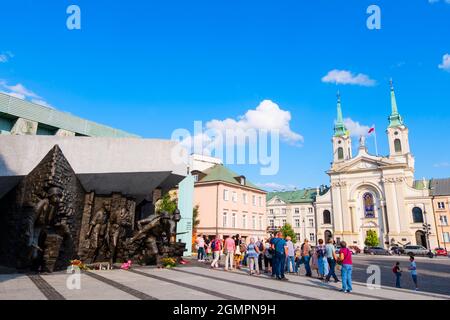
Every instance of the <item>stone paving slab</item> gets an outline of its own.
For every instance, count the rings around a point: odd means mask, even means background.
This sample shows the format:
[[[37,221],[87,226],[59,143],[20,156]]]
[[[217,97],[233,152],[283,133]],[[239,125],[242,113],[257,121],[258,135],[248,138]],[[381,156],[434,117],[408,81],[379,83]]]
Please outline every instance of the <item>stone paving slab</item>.
[[[51,286],[68,300],[137,300],[137,298],[131,295],[111,286],[84,274],[81,274],[81,288],[71,290],[67,288],[66,281],[69,274],[63,273],[52,273],[54,274],[41,275],[43,279],[47,281]]]
[[[191,274],[183,273],[165,269],[155,269],[141,268],[140,271],[147,273],[151,275],[156,275],[160,276],[183,283],[193,285],[200,286],[203,288],[234,297],[235,299],[256,300],[283,300],[300,299],[285,294],[281,294],[273,292],[262,291],[262,290],[247,286],[245,282],[241,282],[241,284],[231,283],[204,277],[203,275]],[[205,275],[208,272],[204,272]]]
[[[153,279],[127,271],[121,270],[111,270],[107,271],[95,271],[102,276],[120,283],[152,296],[158,299],[167,300],[220,300],[218,297],[214,296],[190,289],[185,288],[159,280]],[[147,268],[145,269],[158,270],[154,268]]]
[[[44,295],[27,275],[23,274],[0,274],[0,300],[47,300],[46,296]]]
[[[340,292],[336,289],[332,290],[314,285],[304,285],[300,283],[292,283],[289,281],[283,281],[275,280],[263,275],[259,276],[251,276],[241,271],[226,271],[207,269],[200,267],[184,267],[179,269],[179,272],[186,272],[195,274],[199,276],[212,277],[220,279],[222,282],[233,281],[245,284],[256,284],[265,288],[265,292],[259,292],[260,300],[262,295],[271,295],[270,291],[274,290],[278,290],[288,294],[296,294],[303,295],[305,299],[320,299],[345,300],[352,299],[356,300],[381,299],[375,296],[353,295],[347,295]],[[230,287],[235,285],[230,283]],[[174,270],[171,272],[178,272]]]

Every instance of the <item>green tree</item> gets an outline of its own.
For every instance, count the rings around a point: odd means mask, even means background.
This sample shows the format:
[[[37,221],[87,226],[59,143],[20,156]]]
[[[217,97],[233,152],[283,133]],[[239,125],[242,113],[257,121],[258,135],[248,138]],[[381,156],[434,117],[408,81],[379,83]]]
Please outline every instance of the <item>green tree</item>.
[[[173,213],[177,207],[177,203],[176,199],[172,199],[171,195],[168,193],[167,193],[158,201],[157,208],[157,213],[160,213],[165,211],[169,213],[169,214],[173,214]]]
[[[290,236],[293,243],[297,243],[295,242],[297,241],[295,232],[290,224],[285,224],[281,229],[280,231],[282,232],[284,238],[287,238],[285,237]]]
[[[377,232],[373,230],[368,230],[367,233],[366,237],[365,242],[364,242],[366,246],[370,247],[374,247],[379,245],[379,241],[378,237]]]
[[[199,212],[199,205],[196,205],[193,209],[192,223],[193,233],[194,234],[198,233],[197,232],[197,228],[200,223],[199,216],[198,218]]]

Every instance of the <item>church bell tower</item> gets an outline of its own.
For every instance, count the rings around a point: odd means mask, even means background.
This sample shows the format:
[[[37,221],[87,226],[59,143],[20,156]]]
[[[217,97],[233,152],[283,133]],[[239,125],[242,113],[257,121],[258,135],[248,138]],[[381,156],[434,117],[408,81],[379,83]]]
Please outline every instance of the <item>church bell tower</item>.
[[[350,136],[348,131],[343,121],[340,93],[338,91],[337,96],[337,118],[335,122],[334,131],[334,135],[332,139],[333,147],[333,163],[337,163],[342,162],[348,160],[352,158],[352,145]]]
[[[403,120],[401,116],[398,111],[396,100],[395,93],[392,80],[390,81],[391,99],[391,114],[388,119],[389,121],[389,125],[386,132],[387,132],[389,145],[389,153],[390,157],[395,157],[404,156],[410,154],[410,151],[408,135],[408,128],[404,125]]]

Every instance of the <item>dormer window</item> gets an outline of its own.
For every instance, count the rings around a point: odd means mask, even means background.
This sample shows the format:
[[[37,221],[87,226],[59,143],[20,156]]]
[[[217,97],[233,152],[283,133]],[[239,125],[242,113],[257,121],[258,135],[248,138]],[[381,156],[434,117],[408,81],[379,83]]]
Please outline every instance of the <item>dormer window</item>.
[[[243,186],[245,186],[246,182],[246,178],[244,176],[240,176],[239,179],[240,184]]]

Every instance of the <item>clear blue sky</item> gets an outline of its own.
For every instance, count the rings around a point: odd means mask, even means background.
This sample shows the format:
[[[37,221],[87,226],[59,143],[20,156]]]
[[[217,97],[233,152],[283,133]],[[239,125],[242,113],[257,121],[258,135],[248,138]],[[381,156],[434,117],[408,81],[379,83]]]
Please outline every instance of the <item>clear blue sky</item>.
[[[432,4],[427,0],[343,0],[339,1],[267,0],[145,0],[113,1],[99,0],[45,1],[3,0],[0,12],[0,54],[7,58],[0,65],[0,80],[10,86],[20,84],[56,108],[101,123],[151,138],[169,138],[175,128],[185,128],[192,131],[194,120],[234,119],[257,107],[262,100],[269,99],[291,113],[290,130],[303,136],[304,141],[300,147],[285,143],[281,147],[281,165],[278,175],[265,177],[259,175],[259,166],[231,166],[234,170],[246,175],[255,183],[275,183],[305,187],[328,183],[327,171],[332,157],[331,140],[336,101],[336,89],[341,91],[344,116],[368,126],[376,124],[380,153],[387,154],[387,143],[384,131],[390,110],[388,78],[394,79],[399,109],[410,131],[411,149],[416,158],[416,177],[450,177],[450,72],[444,69],[443,57],[450,52],[450,5],[443,0]],[[328,72],[335,69],[365,75],[376,82],[373,86],[337,85],[320,81]],[[71,4],[79,4],[82,14],[82,31],[69,31],[66,27],[66,8]],[[372,3],[381,7],[382,30],[369,30],[366,26],[366,9]],[[368,143],[373,153],[373,140],[368,138]]]

